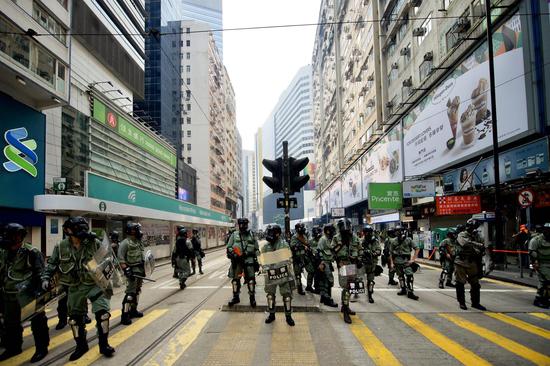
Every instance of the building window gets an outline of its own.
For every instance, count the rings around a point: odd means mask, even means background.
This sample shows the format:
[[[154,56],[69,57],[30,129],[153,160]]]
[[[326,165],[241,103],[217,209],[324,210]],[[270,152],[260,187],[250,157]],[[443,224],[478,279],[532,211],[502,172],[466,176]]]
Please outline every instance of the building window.
[[[34,2],[33,5],[33,18],[41,25],[46,29],[57,39],[66,46],[66,29],[56,20],[52,16],[48,14],[46,10]]]
[[[189,72],[187,73],[191,72],[191,66],[190,65],[186,65],[186,72]]]
[[[187,27],[186,29],[186,33],[190,33],[191,32],[191,28]]]
[[[175,48],[176,46],[176,41],[172,41],[172,48]]]
[[[191,41],[190,40],[186,40],[186,46],[189,47],[191,46]]]
[[[180,43],[180,47],[183,47],[183,42],[181,39]]]
[[[392,83],[392,81],[396,80],[398,76],[398,70],[396,68],[392,68],[389,74],[388,75],[388,85],[391,85]]]
[[[474,0],[472,3],[472,13],[473,17],[484,17],[486,13],[485,10],[485,0]]]
[[[458,42],[459,40],[459,34],[455,31],[454,30],[454,25],[446,34],[446,49],[448,53]]]
[[[191,130],[187,130],[187,137],[191,137]]]
[[[419,73],[420,81],[422,81],[431,73],[433,66],[433,60],[426,60],[420,64],[419,69]]]
[[[186,120],[187,124],[191,124],[191,117],[187,117]]]
[[[191,54],[192,53],[188,52],[186,54],[186,59],[189,60],[191,59]]]
[[[424,21],[420,27],[425,29],[424,34],[424,35],[417,37],[417,43],[418,45],[422,44],[424,40],[429,34],[432,28],[432,13],[430,13]]]
[[[191,84],[191,78],[186,78],[186,84],[189,85]]]
[[[191,104],[188,103],[187,106],[187,111],[191,111]]]
[[[186,90],[186,99],[187,101],[190,100],[191,96],[191,92],[190,90]]]
[[[191,151],[191,145],[189,142],[187,145],[187,151]]]
[[[188,164],[192,164],[192,158],[191,157],[187,157],[187,162]]]

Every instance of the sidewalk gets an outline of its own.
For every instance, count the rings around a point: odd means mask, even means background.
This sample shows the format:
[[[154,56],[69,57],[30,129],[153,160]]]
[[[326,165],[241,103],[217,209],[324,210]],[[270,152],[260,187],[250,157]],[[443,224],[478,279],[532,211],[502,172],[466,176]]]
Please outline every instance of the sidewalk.
[[[519,270],[515,271],[511,270],[493,270],[490,274],[485,277],[497,280],[535,288],[538,286],[538,279],[535,273],[532,278],[529,275],[529,269],[525,270],[524,269],[523,278],[521,278]],[[441,268],[439,261],[429,260],[425,258],[418,258],[417,261],[420,264],[428,265],[434,267]]]

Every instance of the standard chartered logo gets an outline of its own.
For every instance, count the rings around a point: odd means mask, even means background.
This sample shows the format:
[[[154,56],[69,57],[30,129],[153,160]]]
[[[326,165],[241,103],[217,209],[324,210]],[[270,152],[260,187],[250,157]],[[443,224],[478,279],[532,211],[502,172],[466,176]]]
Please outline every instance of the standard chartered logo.
[[[38,156],[34,151],[37,147],[37,142],[33,139],[23,140],[28,137],[28,131],[23,127],[7,130],[4,135],[4,138],[8,145],[4,147],[3,151],[5,158],[9,160],[3,163],[3,167],[9,172],[16,172],[22,169],[33,177],[37,177],[38,173],[37,169],[35,166],[38,161]]]

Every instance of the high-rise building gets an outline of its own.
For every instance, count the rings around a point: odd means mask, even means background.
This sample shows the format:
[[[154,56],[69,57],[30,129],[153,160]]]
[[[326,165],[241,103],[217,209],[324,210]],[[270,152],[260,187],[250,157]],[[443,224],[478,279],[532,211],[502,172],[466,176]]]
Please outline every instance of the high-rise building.
[[[223,60],[223,32],[221,31],[223,28],[223,17],[222,0],[180,0],[182,4],[181,12],[182,10],[183,19],[197,20],[205,23],[209,25],[211,30],[214,30],[213,35],[221,60]]]
[[[244,210],[245,216],[251,221],[251,228],[256,228],[256,223],[257,197],[257,176],[258,178],[256,167],[256,155],[254,151],[248,150],[243,150],[243,158],[242,162],[243,170],[243,186],[242,184],[243,194]]]

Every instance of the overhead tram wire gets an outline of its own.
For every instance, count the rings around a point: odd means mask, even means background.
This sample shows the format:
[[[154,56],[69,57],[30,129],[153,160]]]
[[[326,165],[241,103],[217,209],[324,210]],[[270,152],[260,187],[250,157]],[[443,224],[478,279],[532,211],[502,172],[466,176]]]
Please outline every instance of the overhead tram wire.
[[[328,22],[302,23],[259,26],[225,28],[205,30],[168,32],[154,32],[155,35],[161,36],[166,35],[189,34],[197,33],[218,32],[241,31],[275,29],[320,26],[345,25],[352,25],[373,23],[377,23],[385,21],[401,21],[405,20],[410,21],[431,19],[435,20],[442,19],[458,19],[464,17],[461,15],[446,15],[444,16],[418,17],[393,17],[386,19],[356,20]],[[154,34],[151,31],[140,33],[54,33],[38,33],[30,35],[26,32],[12,32],[0,31],[0,34],[17,35],[25,35],[34,37],[43,36],[105,36],[150,36]],[[544,16],[550,15],[550,12],[546,12],[532,13],[528,12],[524,13],[517,12],[516,15],[521,16],[529,16],[533,15]],[[478,18],[484,18],[484,15]]]

